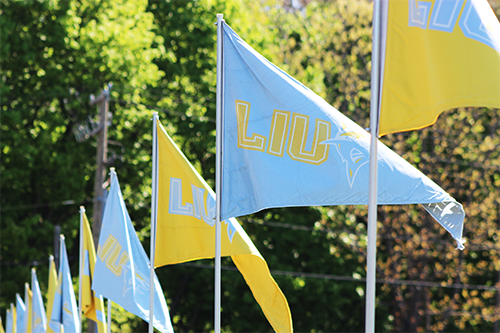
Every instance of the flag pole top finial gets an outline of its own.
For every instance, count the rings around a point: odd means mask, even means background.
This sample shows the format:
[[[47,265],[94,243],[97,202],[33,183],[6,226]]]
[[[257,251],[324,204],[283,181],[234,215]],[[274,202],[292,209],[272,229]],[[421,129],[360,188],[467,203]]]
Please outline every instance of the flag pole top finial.
[[[82,206],[84,205],[80,206],[80,213],[84,213],[86,211],[84,206]]]
[[[110,172],[109,174],[111,179],[110,183],[115,176],[116,176],[116,172],[114,167],[112,167],[110,168]]]

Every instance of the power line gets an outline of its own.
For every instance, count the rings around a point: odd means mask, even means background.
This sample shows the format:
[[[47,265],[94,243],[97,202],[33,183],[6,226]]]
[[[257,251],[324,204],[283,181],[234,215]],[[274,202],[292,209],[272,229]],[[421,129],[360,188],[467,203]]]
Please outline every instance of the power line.
[[[473,285],[467,284],[461,284],[457,283],[449,284],[445,282],[441,282],[421,281],[380,278],[375,281],[380,284],[406,285],[413,286],[439,288],[458,289],[479,290],[484,290],[500,292],[500,286]],[[344,276],[324,274],[310,273],[292,271],[270,270],[272,275],[277,275],[317,279],[365,283],[367,278],[360,277]],[[188,263],[183,263],[179,265],[199,268],[210,269],[215,269],[212,265]],[[228,271],[238,271],[237,267],[223,266],[220,268]]]
[[[49,263],[49,259],[48,258],[46,259],[33,260],[17,261],[2,261],[0,262],[0,266],[9,266],[7,267],[23,266],[34,267],[47,264]],[[70,262],[79,260],[79,256],[74,256],[68,255],[68,259]]]
[[[129,102],[122,100],[111,99],[110,102],[113,102],[122,105],[132,106],[136,107],[140,105],[145,107],[147,109],[153,111],[159,111],[173,115],[174,115],[187,118],[192,118],[197,119],[201,121],[211,122],[215,123],[217,119],[211,117],[194,115],[189,115],[185,113],[179,111],[175,111],[167,109],[165,109],[154,106],[144,104],[140,104]]]
[[[73,200],[64,200],[66,201],[58,202],[44,203],[27,205],[23,205],[7,207],[0,207],[0,212],[16,210],[21,210],[37,208],[44,207],[52,206],[53,207],[57,206],[70,205],[77,205],[77,203]]]
[[[337,233],[341,232],[354,233],[353,231],[344,229],[318,228],[287,223],[273,222],[258,222],[251,219],[245,219],[245,223],[248,223],[260,225],[294,230],[311,231],[315,231],[323,233]],[[64,200],[66,201],[27,205],[23,205],[8,207],[4,208],[0,207],[0,212],[31,209],[46,207],[54,207],[68,205],[79,205],[73,200]],[[499,246],[481,246],[473,244],[469,244],[468,248],[472,250],[499,250]],[[413,236],[402,236],[398,237],[385,234],[380,234],[379,237],[384,239],[405,240],[413,239]],[[428,240],[437,242],[443,240],[437,238]]]

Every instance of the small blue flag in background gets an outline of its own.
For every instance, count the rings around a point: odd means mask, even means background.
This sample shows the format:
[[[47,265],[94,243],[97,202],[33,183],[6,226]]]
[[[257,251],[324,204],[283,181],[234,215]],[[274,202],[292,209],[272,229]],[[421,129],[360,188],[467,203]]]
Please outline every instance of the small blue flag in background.
[[[35,269],[33,267],[32,272],[32,294],[33,292],[32,301],[32,318],[28,319],[32,321],[32,333],[45,333],[47,328],[47,319],[42,296]]]
[[[60,263],[57,287],[54,297],[52,311],[49,326],[54,327],[53,330],[58,331],[62,324],[65,333],[80,333],[80,325],[77,306],[70,270],[65,243],[65,239],[62,234],[60,237]]]
[[[27,312],[26,306],[22,299],[20,295],[16,293],[16,323],[16,328],[18,332],[24,332],[27,330],[26,327],[27,320],[26,316]]]
[[[150,265],[149,260],[135,231],[124,202],[116,174],[113,170],[110,190],[106,202],[102,223],[92,288],[93,290],[123,307],[126,310],[149,322],[149,305]],[[162,290],[155,273],[154,323],[154,327],[164,333],[173,332],[167,305]]]

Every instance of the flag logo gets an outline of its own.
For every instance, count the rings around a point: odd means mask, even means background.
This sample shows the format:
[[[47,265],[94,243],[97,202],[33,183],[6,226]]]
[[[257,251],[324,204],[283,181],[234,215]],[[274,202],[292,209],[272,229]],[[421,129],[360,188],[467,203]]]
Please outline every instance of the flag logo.
[[[470,0],[466,2],[461,15],[459,15],[465,0],[447,1],[436,1],[433,8],[432,2],[423,1],[409,0],[409,19],[408,26],[437,31],[442,31],[452,33],[457,23],[465,36],[484,44],[496,50],[500,50],[500,30],[497,23],[496,17],[489,15],[485,15],[488,4],[484,1]]]
[[[407,1],[389,1],[383,6],[381,44],[381,83],[379,122],[379,135],[418,129],[432,125],[443,111],[463,107],[481,107],[496,108],[500,107],[500,22],[486,0],[431,0],[423,1],[409,0]]]
[[[270,126],[269,137],[254,133],[250,133],[249,127],[252,120],[250,116],[250,103],[240,100],[235,100],[236,108],[237,134],[238,139],[237,144],[238,148],[263,152],[274,156],[283,157],[286,149],[288,155],[292,160],[315,165],[319,165],[323,163],[328,159],[329,147],[322,142],[328,139],[331,127],[331,122],[319,119],[313,119],[315,124],[313,138],[310,148],[306,148],[308,143],[307,138],[309,137],[310,117],[309,115],[293,112],[274,109]],[[269,140],[266,151],[266,142]],[[288,147],[285,146],[288,140]]]

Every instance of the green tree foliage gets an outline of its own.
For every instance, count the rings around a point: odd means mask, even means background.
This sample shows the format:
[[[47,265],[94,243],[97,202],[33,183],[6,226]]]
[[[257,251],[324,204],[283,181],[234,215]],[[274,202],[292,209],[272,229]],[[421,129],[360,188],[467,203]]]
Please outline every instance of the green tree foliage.
[[[79,144],[75,139],[72,131],[80,120],[95,119],[96,109],[88,104],[90,94],[97,94],[109,81],[114,83],[113,97],[131,102],[139,100],[141,91],[148,85],[155,85],[162,73],[152,61],[162,53],[161,40],[153,31],[153,14],[145,12],[145,1],[1,1],[1,92],[1,146],[2,152],[1,175],[1,221],[2,225],[1,256],[4,266],[1,271],[2,289],[1,308],[3,313],[17,291],[22,294],[24,282],[29,281],[29,266],[40,264],[38,274],[43,289],[47,288],[48,255],[53,253],[54,225],[60,225],[61,233],[65,234],[74,277],[77,275],[77,263],[78,205],[86,205],[91,212],[95,155],[94,138]],[[122,176],[126,176],[129,188],[140,189],[143,183],[139,170],[127,167],[149,158],[144,148],[131,159],[129,155],[144,135],[132,123],[139,124],[141,118],[146,123],[149,115],[136,111],[121,110],[112,120],[117,124],[109,134],[125,148]],[[141,191],[135,195],[144,196]]]

